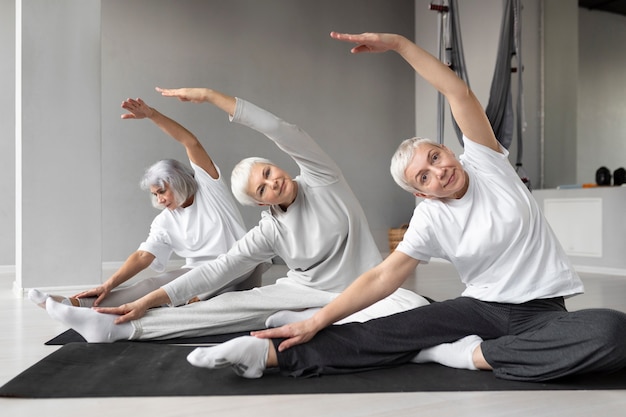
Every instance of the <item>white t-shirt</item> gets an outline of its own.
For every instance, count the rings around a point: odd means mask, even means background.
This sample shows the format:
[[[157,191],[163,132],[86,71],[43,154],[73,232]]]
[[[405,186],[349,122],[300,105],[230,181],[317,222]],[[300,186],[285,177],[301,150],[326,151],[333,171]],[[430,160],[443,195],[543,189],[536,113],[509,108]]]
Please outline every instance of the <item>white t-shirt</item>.
[[[185,268],[192,268],[226,253],[238,239],[246,233],[243,220],[233,197],[228,188],[224,183],[218,167],[219,179],[214,179],[203,169],[190,161],[198,187],[192,204],[185,208],[180,207],[174,210],[165,209],[153,220],[147,240],[139,246],[139,250],[147,251],[155,256],[151,268],[161,273],[165,268],[173,252],[185,259]]]
[[[383,260],[372,236],[362,208],[335,163],[306,132],[247,101],[238,99],[233,121],[263,133],[294,159],[300,169],[300,174],[295,179],[298,184],[298,196],[285,212],[277,205],[262,213],[261,221],[232,247],[228,253],[214,261],[202,265],[163,287],[174,306],[183,303],[194,294],[226,286],[230,280],[250,270],[260,262],[268,260],[277,255],[284,260],[289,269],[286,280],[324,291],[341,292],[357,277]]]
[[[560,296],[570,296],[585,291],[582,283],[532,195],[520,179],[508,159],[508,151],[503,148],[503,153],[499,153],[464,137],[464,154],[459,158],[469,177],[469,188],[463,198],[446,200],[426,199],[417,205],[403,240],[396,249],[422,262],[428,262],[432,256],[449,260],[455,267],[466,287],[462,295],[486,301],[514,303],[522,303],[530,300]]]

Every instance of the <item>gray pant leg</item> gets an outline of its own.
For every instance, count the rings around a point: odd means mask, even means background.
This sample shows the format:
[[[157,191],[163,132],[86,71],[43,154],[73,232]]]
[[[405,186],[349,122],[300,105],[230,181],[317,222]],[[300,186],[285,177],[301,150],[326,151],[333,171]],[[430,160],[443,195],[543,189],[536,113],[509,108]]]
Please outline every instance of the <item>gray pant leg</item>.
[[[131,285],[114,289],[100,304],[100,307],[116,307],[134,301],[155,290],[169,283],[175,279],[191,270],[187,268],[181,268],[143,279]],[[262,281],[262,274],[269,268],[269,264],[261,264],[243,278],[237,284],[222,289],[217,292],[212,291],[197,295],[199,299],[204,300],[219,294],[231,291],[247,290],[261,285]],[[81,299],[81,307],[92,307],[96,297]]]
[[[205,300],[226,292],[248,290],[262,286],[262,274],[267,271],[272,264],[266,263],[260,264],[252,271],[235,280],[235,284],[221,289],[217,291],[210,291],[197,295],[198,299]]]
[[[153,277],[145,278],[131,285],[114,289],[99,305],[101,307],[117,307],[134,301],[172,281],[190,270],[191,269],[177,269],[175,270],[166,272]],[[94,298],[81,299],[81,307],[91,307],[95,300],[95,296]]]
[[[571,375],[592,372],[607,372],[616,371],[626,366],[626,313],[605,309],[589,309],[572,312],[541,312],[536,315],[543,323],[534,323],[535,330],[529,330],[516,335],[506,336],[493,340],[485,340],[481,346],[484,357],[493,368],[496,376],[503,379],[526,381],[543,381]]]
[[[173,308],[158,308],[149,310],[143,318],[131,322],[134,328],[131,340],[152,340],[179,337],[193,337],[256,330],[265,328],[265,320],[272,314],[280,310],[296,310],[327,305],[337,294],[318,290],[292,283],[287,278],[275,284],[256,288],[251,290],[230,292],[219,295],[208,300]]]

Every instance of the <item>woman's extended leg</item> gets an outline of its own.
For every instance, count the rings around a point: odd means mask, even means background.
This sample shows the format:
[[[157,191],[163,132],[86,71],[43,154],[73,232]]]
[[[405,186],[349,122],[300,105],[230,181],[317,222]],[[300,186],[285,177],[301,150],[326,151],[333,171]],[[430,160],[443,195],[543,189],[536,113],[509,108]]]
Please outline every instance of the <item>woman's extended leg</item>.
[[[181,269],[183,268],[165,272],[156,276],[144,278],[131,285],[119,287],[110,292],[108,296],[99,304],[99,307],[117,307],[136,300],[153,291],[170,282],[189,271],[189,269]],[[81,307],[92,307],[96,297],[90,297],[88,298],[82,298],[78,299]]]
[[[140,319],[132,322],[135,329],[131,339],[151,340],[178,337],[193,337],[265,329],[265,322],[268,317],[279,310],[293,310],[324,306],[334,298],[335,294],[310,288],[296,284],[285,278],[274,284],[256,288],[246,291],[227,292],[207,300],[175,308],[153,309]]]
[[[47,301],[47,310],[51,317],[73,328],[89,341],[108,342],[119,340],[140,339],[144,340],[213,335],[262,329],[266,318],[278,310],[304,308],[323,306],[332,300],[333,294],[290,283],[279,283],[246,291],[229,292],[207,300],[175,308],[156,308],[147,311],[145,317],[122,325],[111,324],[117,316],[97,312],[91,309],[70,307],[56,302],[49,297]],[[124,326],[123,330],[118,331],[118,327]]]
[[[214,368],[231,365],[239,375],[258,378],[265,368],[279,366],[282,374],[292,376],[311,376],[325,374],[354,372],[401,364],[411,361],[420,349],[449,342],[453,350],[457,350],[457,345],[469,346],[473,349],[480,340],[477,336],[463,337],[469,333],[479,333],[486,337],[497,337],[506,333],[508,318],[506,308],[502,309],[495,305],[483,303],[465,297],[438,303],[366,322],[331,326],[321,331],[309,342],[294,346],[282,352],[276,352],[281,339],[273,339],[268,352],[263,340],[247,336],[234,339],[215,348],[199,348],[187,359],[196,366]],[[495,324],[484,319],[484,315],[492,317],[502,317]],[[242,375],[240,369],[254,368],[255,372]],[[264,357],[263,352],[268,353],[266,362],[249,359]],[[471,368],[465,361],[461,367]],[[472,355],[465,355],[468,362]],[[447,365],[457,367],[456,363]]]
[[[466,336],[473,334],[485,339],[495,338],[508,334],[508,307],[492,303],[486,303],[467,297],[460,297],[456,299],[434,303],[408,311],[361,323],[351,323],[338,326],[330,326],[317,333],[314,338],[305,344],[297,345],[278,353],[278,359],[282,373],[291,376],[308,376],[312,375],[346,373],[402,364],[410,361],[422,349],[456,341]]]

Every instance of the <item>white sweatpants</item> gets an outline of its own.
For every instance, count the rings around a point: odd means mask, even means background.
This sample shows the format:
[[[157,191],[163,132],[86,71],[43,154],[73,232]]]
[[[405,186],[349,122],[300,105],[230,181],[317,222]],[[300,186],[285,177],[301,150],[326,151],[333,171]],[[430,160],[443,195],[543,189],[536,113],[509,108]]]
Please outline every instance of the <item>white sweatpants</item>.
[[[281,278],[274,284],[243,291],[237,291],[221,294],[207,300],[173,308],[157,308],[149,310],[143,318],[131,322],[134,328],[131,340],[154,340],[181,337],[194,337],[256,330],[265,328],[265,321],[271,315],[281,310],[296,310],[319,307],[323,307],[340,294],[327,292],[294,283],[290,278]],[[428,301],[414,292],[401,288],[386,298],[356,314],[371,318],[385,316],[428,304]]]

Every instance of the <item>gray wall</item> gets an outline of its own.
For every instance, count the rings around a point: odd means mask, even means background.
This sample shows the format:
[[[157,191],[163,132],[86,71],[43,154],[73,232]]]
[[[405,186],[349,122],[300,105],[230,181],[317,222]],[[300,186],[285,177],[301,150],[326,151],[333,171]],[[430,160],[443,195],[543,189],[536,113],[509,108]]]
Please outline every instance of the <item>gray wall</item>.
[[[579,64],[577,138],[577,183],[595,183],[595,171],[601,166],[607,166],[612,172],[617,168],[626,166],[626,17],[604,12],[595,12],[579,9]]]
[[[57,192],[59,199],[46,198],[41,201],[61,216],[55,226],[81,213],[81,189],[72,186],[91,177],[88,191],[98,193],[98,210],[89,210],[99,231],[78,237],[53,232],[54,241],[38,242],[38,255],[30,253],[23,260],[25,270],[34,265],[42,272],[17,282],[24,287],[40,287],[91,285],[102,277],[83,273],[80,283],[67,277],[82,264],[83,257],[72,258],[72,251],[86,248],[100,255],[101,264],[121,262],[145,238],[150,221],[157,214],[137,184],[143,170],[157,159],[168,157],[186,158],[180,146],[146,121],[122,121],[120,103],[125,97],[142,97],[198,134],[227,176],[235,162],[250,154],[270,157],[296,174],[294,164],[261,135],[228,122],[226,115],[209,106],[199,106],[160,97],[153,87],[209,86],[252,100],[308,130],[344,169],[344,173],[364,207],[374,233],[382,249],[387,246],[387,227],[406,221],[412,210],[412,197],[394,186],[388,172],[389,159],[399,140],[412,135],[414,123],[414,75],[397,56],[352,56],[349,45],[330,40],[329,31],[395,30],[412,38],[414,1],[398,1],[393,9],[383,0],[333,2],[273,1],[270,9],[266,3],[247,1],[157,1],[139,0],[98,2],[102,30],[98,56],[98,69],[87,72],[98,75],[102,85],[97,93],[87,93],[72,106],[55,89],[64,85],[70,97],[81,89],[72,90],[72,78],[55,72],[82,63],[84,54],[76,50],[76,56],[65,55],[66,47],[61,48],[63,61],[55,62],[54,57],[42,52],[38,66],[24,76],[24,83],[40,84],[41,69],[54,69],[58,82],[47,84],[55,88],[42,96],[37,108],[49,106],[53,124],[68,126],[76,113],[97,105],[99,135],[88,140],[97,140],[100,157],[93,165],[101,174],[84,176],[79,169]],[[29,167],[41,162],[40,171],[50,179],[83,158],[84,153],[72,154],[72,146],[59,151],[65,156],[56,167],[47,160],[47,154],[30,154]],[[43,145],[68,143],[56,128],[47,136],[40,133],[48,125],[31,118],[23,124],[35,133],[27,135],[32,146],[38,131]],[[53,52],[49,44],[57,39],[67,46],[73,42],[52,36],[50,27],[40,31],[25,29],[29,41],[41,36],[42,49]],[[45,5],[57,5],[67,11],[60,37],[73,33],[80,24],[73,20],[75,13],[70,10],[73,0]],[[249,227],[257,223],[259,209],[246,209],[243,214]],[[36,200],[24,202],[28,212],[48,214],[44,205],[35,208]],[[54,267],[66,268],[46,275],[50,256],[63,253],[53,261]],[[27,16],[41,19],[41,12],[28,7]],[[24,222],[31,230],[35,224]],[[29,81],[30,74],[40,75]]]
[[[109,0],[102,2],[101,129],[102,184],[93,184],[102,194],[102,242],[76,241],[59,236],[55,244],[71,247],[102,244],[101,262],[120,262],[137,247],[156,213],[136,184],[145,166],[163,157],[185,158],[182,150],[147,121],[121,121],[119,105],[124,98],[140,96],[197,133],[227,175],[236,161],[251,154],[268,156],[292,171],[295,167],[266,140],[241,127],[231,125],[217,109],[164,99],[153,91],[154,86],[210,86],[249,99],[306,128],[335,158],[364,206],[381,251],[387,248],[386,228],[404,222],[411,215],[413,199],[393,184],[387,172],[388,160],[399,139],[416,134],[435,137],[433,91],[417,82],[415,96],[413,74],[396,56],[351,56],[347,45],[330,40],[328,31],[397,31],[412,37],[415,32],[419,43],[433,52],[436,47],[437,14],[428,10],[429,0],[402,1],[370,0],[319,1],[291,0],[168,1],[134,0]],[[624,17],[579,10],[580,61],[575,172],[562,182],[589,182],[600,163],[614,169],[624,160],[624,100],[615,85],[624,85],[623,59]],[[0,54],[0,80],[5,94],[0,95],[0,168],[3,180],[0,185],[6,203],[0,206],[0,268],[11,268],[15,263],[15,108],[13,95],[15,74],[15,0],[0,0]],[[541,0],[525,0],[523,19],[527,130],[525,134],[524,165],[537,188],[543,175],[542,166],[555,163],[542,160],[541,57]],[[460,1],[463,36],[470,81],[481,102],[487,102],[501,15],[501,0]],[[258,209],[242,209],[248,226],[257,223]],[[544,140],[564,147],[560,137],[549,137]],[[570,10],[577,0],[558,0]],[[47,285],[66,285],[62,277]],[[61,261],[68,268],[80,260]],[[95,282],[97,277],[88,277],[86,283]],[[457,144],[452,136],[445,143]]]
[[[411,69],[395,56],[354,56],[349,53],[350,45],[333,41],[329,36],[330,31],[394,30],[413,37],[413,0],[394,1],[395,7],[389,7],[386,0],[348,0],[341,1],[273,0],[270,8],[267,2],[244,0],[214,1],[192,1],[119,0],[102,2],[102,132],[103,258],[104,262],[123,260],[144,239],[155,211],[137,185],[143,170],[156,160],[168,157],[185,159],[183,148],[146,121],[120,120],[120,102],[127,97],[140,97],[189,128],[201,139],[228,179],[235,163],[247,156],[266,156],[296,175],[296,165],[264,137],[246,128],[230,125],[225,114],[208,105],[201,106],[160,97],[153,87],[208,86],[252,101],[307,130],[339,164],[365,210],[380,248],[386,247],[386,230],[409,219],[412,208],[412,197],[395,186],[388,172],[389,159],[399,140],[413,135],[414,115],[413,97],[414,79]],[[254,226],[260,217],[258,208],[242,208],[247,226]]]
[[[498,46],[503,9],[503,0],[481,0],[479,1],[458,1],[463,47],[470,86],[484,107],[487,106]],[[539,179],[541,175],[541,111],[541,39],[540,35],[541,19],[540,1],[524,1],[522,16],[522,48],[524,75],[525,130],[523,134],[523,167],[528,173],[534,186],[539,186]],[[436,91],[419,77],[416,82],[416,135],[436,139],[437,133],[437,124]],[[428,10],[429,0],[416,0],[416,40],[426,49],[436,55],[438,46],[438,17],[436,12]],[[444,135],[444,144],[452,148],[457,155],[463,152],[452,126],[449,108],[446,104]],[[515,138],[510,148],[510,160],[515,163],[518,151]]]
[[[576,175],[577,141],[577,128],[576,121],[578,102],[577,86],[578,82],[578,13],[577,0],[544,1],[544,15],[547,23],[544,29],[544,110],[544,136],[543,185],[549,188],[553,188],[561,184],[570,184],[575,182]]]
[[[102,268],[101,255],[101,183],[100,96],[101,87],[100,40],[100,0],[31,0],[22,2],[15,25],[22,39],[16,47],[20,67],[15,71],[21,76],[16,79],[16,219],[16,289],[61,282],[66,285],[84,285],[86,277],[99,276]]]

